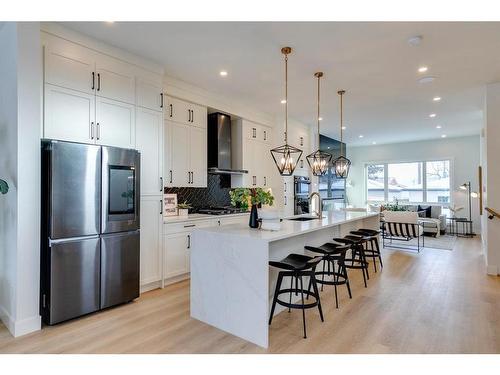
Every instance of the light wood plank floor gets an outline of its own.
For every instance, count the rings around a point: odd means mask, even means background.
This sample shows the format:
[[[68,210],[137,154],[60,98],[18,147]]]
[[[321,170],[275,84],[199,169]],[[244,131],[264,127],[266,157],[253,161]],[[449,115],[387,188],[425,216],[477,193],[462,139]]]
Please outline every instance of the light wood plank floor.
[[[332,287],[326,288],[322,294],[325,322],[321,324],[317,311],[307,311],[308,339],[302,339],[301,311],[283,312],[274,319],[271,328],[270,347],[267,351],[189,317],[189,285],[187,281],[143,294],[138,301],[53,327],[47,327],[38,332],[15,339],[11,337],[5,327],[0,324],[0,353],[500,353],[500,277],[486,276],[479,239],[458,239],[454,251],[425,249],[418,255],[411,252],[384,250],[384,271],[372,275],[367,290],[363,287],[361,275],[356,271],[352,272],[353,299],[349,301],[345,288],[340,288],[340,308],[335,310]]]

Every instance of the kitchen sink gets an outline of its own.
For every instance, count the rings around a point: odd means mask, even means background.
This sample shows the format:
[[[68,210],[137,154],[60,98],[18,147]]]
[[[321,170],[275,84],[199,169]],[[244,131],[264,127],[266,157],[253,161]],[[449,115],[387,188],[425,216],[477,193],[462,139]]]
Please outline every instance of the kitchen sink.
[[[316,220],[319,218],[317,217],[297,217],[293,218],[289,218],[288,220],[295,221],[305,221]]]

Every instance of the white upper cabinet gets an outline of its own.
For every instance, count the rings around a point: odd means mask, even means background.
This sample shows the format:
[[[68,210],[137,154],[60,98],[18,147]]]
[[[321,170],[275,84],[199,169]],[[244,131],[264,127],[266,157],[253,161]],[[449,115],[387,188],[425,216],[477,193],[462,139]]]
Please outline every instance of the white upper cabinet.
[[[184,124],[167,121],[165,123],[165,159],[164,163],[165,167],[164,173],[165,177],[165,186],[174,187],[207,187],[207,140],[206,129],[202,129]]]
[[[95,53],[91,50],[73,43],[59,41],[56,41],[44,47],[45,71],[45,82],[54,85],[90,94],[94,92],[96,83],[95,66]]]
[[[203,106],[192,103],[176,98],[168,96],[164,97],[165,118],[167,120],[203,128],[207,128],[207,108]]]
[[[126,148],[135,148],[135,106],[130,104],[105,98],[97,97],[96,100],[96,140],[98,144]]]
[[[121,61],[105,55],[99,54],[96,63],[96,95],[132,104],[135,104],[135,71],[131,65]]]
[[[157,80],[152,80],[144,79],[140,77],[136,79],[136,104],[141,107],[146,108],[157,111],[161,111],[165,106],[165,98],[162,92],[161,81],[161,77]]]
[[[207,133],[206,129],[197,128],[193,126],[194,127],[190,127],[190,153],[189,151],[190,162],[191,180],[190,187],[207,187]]]
[[[245,120],[237,120],[232,122],[232,132],[233,136],[232,143],[232,162],[234,168],[247,170],[249,174],[237,175],[232,176],[231,180],[232,187],[266,187],[270,186],[270,178],[272,159],[270,152],[271,146],[271,128]]]
[[[45,84],[44,135],[45,138],[86,143],[93,143],[95,138],[95,97],[93,94],[72,90],[57,86]]]
[[[150,195],[159,195],[163,194],[162,162],[163,156],[163,126],[162,113],[145,108],[136,107],[136,147],[141,153],[141,196]]]
[[[190,123],[189,119],[190,119],[189,103],[173,97],[167,96],[164,98],[165,102],[165,117],[167,120],[177,122],[177,123],[188,124]]]

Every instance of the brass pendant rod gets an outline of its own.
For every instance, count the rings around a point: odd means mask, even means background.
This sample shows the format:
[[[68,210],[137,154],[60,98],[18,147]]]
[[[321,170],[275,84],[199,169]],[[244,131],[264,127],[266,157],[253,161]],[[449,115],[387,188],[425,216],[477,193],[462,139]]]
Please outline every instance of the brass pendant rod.
[[[317,123],[318,133],[317,137],[318,145],[318,151],[320,148],[320,119],[319,121],[320,115],[320,78],[321,76],[318,72],[317,77],[318,81],[317,82]]]
[[[340,97],[340,139],[341,145],[340,152],[340,156],[343,156],[343,95],[345,94],[345,90],[339,90],[338,93]]]

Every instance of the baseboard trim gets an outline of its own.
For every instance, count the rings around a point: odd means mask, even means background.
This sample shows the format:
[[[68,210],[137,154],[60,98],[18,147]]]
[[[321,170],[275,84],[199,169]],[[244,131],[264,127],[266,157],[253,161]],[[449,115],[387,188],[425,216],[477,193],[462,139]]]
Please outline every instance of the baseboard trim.
[[[499,275],[498,269],[499,270],[498,266],[494,265],[487,265],[487,270],[486,270],[488,275],[492,275],[495,276]]]
[[[41,318],[39,315],[27,318],[19,321],[15,321],[5,309],[3,306],[0,306],[0,318],[9,331],[13,335],[11,336],[17,337],[37,331],[41,329]]]
[[[164,280],[164,286],[166,286],[179,282],[183,281],[190,278],[190,273],[185,273],[187,274],[183,274],[169,278]],[[141,294],[152,290],[161,288],[161,281],[155,281],[150,283],[149,283],[142,285],[141,284],[140,291]]]

